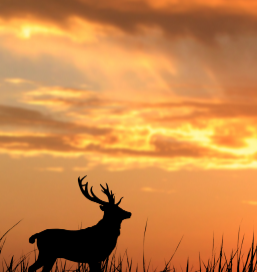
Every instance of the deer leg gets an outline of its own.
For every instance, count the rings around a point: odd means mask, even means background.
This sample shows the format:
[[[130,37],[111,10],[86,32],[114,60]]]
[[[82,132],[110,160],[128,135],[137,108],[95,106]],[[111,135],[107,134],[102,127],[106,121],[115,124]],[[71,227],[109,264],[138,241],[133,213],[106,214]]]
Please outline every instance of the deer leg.
[[[41,258],[39,253],[38,258],[35,262],[35,263],[31,265],[28,269],[28,272],[33,272],[35,271],[44,265],[44,259],[41,255]]]
[[[49,258],[51,259],[47,259],[44,264],[44,266],[42,270],[42,272],[50,272],[50,271],[52,268],[56,260],[56,258]]]
[[[93,263],[88,263],[90,268],[90,272],[101,272],[102,271],[101,268],[101,262],[91,262]]]

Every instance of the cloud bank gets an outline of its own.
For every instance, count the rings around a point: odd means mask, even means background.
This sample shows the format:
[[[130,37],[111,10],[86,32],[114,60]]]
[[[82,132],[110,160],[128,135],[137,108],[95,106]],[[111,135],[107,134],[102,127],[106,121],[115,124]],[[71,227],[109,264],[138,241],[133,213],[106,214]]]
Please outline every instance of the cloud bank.
[[[113,1],[57,0],[52,1],[12,0],[0,2],[0,56],[4,57],[0,65],[0,100],[0,152],[15,156],[36,156],[43,155],[85,157],[91,167],[102,164],[111,170],[146,167],[160,167],[167,170],[225,168],[256,168],[257,142],[256,138],[257,98],[256,64],[257,50],[257,20],[256,5],[251,1],[236,1],[232,3],[223,1],[161,1]]]

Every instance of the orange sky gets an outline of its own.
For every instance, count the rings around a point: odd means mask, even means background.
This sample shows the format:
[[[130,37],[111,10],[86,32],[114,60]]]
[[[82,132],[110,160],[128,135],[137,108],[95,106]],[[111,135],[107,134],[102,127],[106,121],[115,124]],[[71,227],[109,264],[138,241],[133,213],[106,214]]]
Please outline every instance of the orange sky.
[[[12,254],[19,256],[34,248],[27,242],[30,235],[47,228],[77,229],[81,224],[86,227],[96,223],[103,215],[98,207],[82,197],[77,184],[77,177],[87,175],[90,185],[94,185],[94,190],[101,196],[99,184],[107,182],[118,197],[125,196],[120,207],[132,212],[132,218],[123,223],[118,249],[122,254],[126,248],[135,261],[142,262],[142,242],[145,223],[148,217],[146,257],[151,258],[154,266],[161,267],[172,253],[183,234],[183,241],[174,259],[174,265],[185,267],[187,256],[197,268],[199,251],[207,259],[211,254],[213,232],[217,240],[217,249],[223,233],[228,252],[236,245],[237,233],[240,223],[247,242],[251,240],[257,209],[256,185],[257,151],[257,80],[256,76],[257,38],[257,23],[256,4],[252,1],[190,1],[186,0],[156,1],[129,0],[125,1],[46,0],[42,1],[22,0],[0,1],[0,155],[2,179],[0,206],[1,225],[0,235],[22,218],[22,222],[9,234],[3,253],[7,258]]]

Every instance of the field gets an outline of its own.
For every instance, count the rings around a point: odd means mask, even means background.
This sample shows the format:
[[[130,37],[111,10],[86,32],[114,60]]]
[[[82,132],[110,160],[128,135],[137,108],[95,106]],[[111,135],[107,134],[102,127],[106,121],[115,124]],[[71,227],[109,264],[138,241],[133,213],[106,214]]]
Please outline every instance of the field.
[[[184,267],[177,268],[172,265],[172,260],[182,240],[181,239],[175,251],[167,263],[165,263],[161,271],[156,269],[152,271],[149,270],[150,262],[146,263],[144,253],[144,249],[142,255],[142,268],[137,264],[133,264],[133,260],[129,258],[126,251],[123,256],[116,257],[116,252],[114,251],[102,264],[102,272],[130,272],[134,271],[136,272],[140,271],[147,272],[174,272],[178,271],[193,272],[230,272],[234,271],[239,272],[252,272],[257,270],[257,246],[254,241],[254,235],[253,237],[251,246],[245,255],[242,250],[244,240],[244,236],[240,242],[240,228],[238,234],[237,246],[236,250],[232,250],[229,256],[226,255],[223,249],[223,238],[220,248],[218,256],[214,253],[214,239],[213,244],[212,256],[206,261],[202,260],[199,253],[199,262],[198,269],[190,268],[189,258]],[[2,272],[27,272],[29,265],[33,263],[37,256],[37,250],[33,250],[25,255],[20,257],[17,260],[13,255],[10,262],[2,259]],[[59,258],[52,269],[52,272],[62,272],[66,271],[83,272],[88,272],[89,268],[87,264],[77,263],[75,267],[70,265],[70,263]],[[4,233],[0,239],[0,258],[5,243],[7,234],[18,224],[20,223],[20,221]],[[144,244],[147,227],[147,223],[146,222],[143,240]],[[37,270],[41,271],[42,269]]]

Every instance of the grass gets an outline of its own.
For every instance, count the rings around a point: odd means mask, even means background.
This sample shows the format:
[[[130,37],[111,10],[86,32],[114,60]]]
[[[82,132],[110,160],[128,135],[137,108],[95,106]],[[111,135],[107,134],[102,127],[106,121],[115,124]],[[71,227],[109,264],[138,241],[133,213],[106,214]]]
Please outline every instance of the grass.
[[[185,268],[185,272],[252,272],[257,272],[257,246],[254,242],[254,235],[253,237],[251,246],[245,258],[242,250],[244,240],[244,236],[240,243],[239,239],[240,233],[240,228],[239,228],[237,244],[237,250],[231,252],[230,256],[226,256],[223,247],[223,238],[222,240],[218,256],[217,257],[214,251],[214,240],[213,238],[212,257],[205,262],[202,259],[199,252],[199,266],[198,270],[189,269],[189,258],[187,261]],[[116,257],[116,250],[111,256],[102,263],[102,272],[126,272],[139,271],[138,266],[133,267],[132,259],[129,258],[126,251],[122,257]],[[36,260],[36,250],[34,250],[14,261],[14,256],[12,256],[11,261],[7,263],[4,259],[2,262],[2,272],[27,272],[29,265],[29,258],[33,251]],[[150,263],[146,264],[144,253],[144,246],[147,227],[147,221],[146,223],[143,239],[143,272],[177,272],[178,269],[171,265],[171,262],[182,240],[182,237],[173,254],[167,263],[166,263],[161,271],[156,269],[152,271],[149,271]],[[68,263],[64,260],[62,262],[59,258],[52,269],[52,272],[62,272],[66,271],[77,272],[89,272],[89,268],[87,264],[77,263],[76,268],[68,267]],[[21,222],[20,221],[3,234],[0,238],[0,257],[4,245],[7,233]],[[183,268],[180,269],[184,272]],[[37,270],[41,272],[41,269]]]

